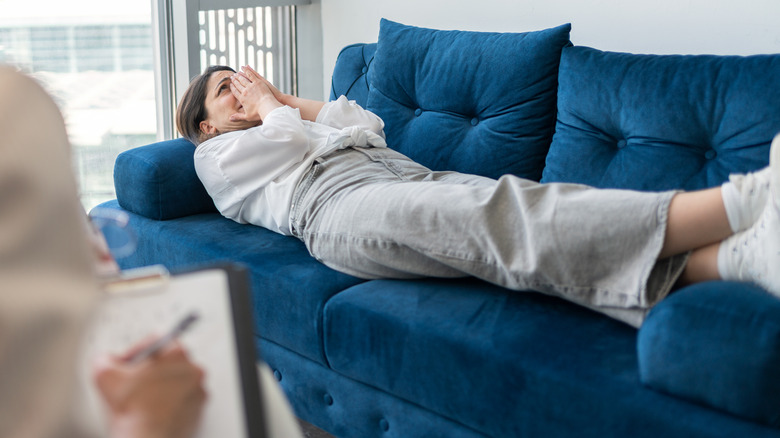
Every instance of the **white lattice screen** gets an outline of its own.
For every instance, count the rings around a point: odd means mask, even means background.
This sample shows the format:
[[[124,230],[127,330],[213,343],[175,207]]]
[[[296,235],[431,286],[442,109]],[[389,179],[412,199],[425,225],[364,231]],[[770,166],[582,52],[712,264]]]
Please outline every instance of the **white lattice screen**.
[[[295,68],[293,28],[294,6],[276,6],[212,10],[198,11],[199,27],[200,57],[201,70],[210,65],[226,65],[236,68],[249,64],[281,90],[288,93],[295,93],[295,81],[294,74]]]
[[[295,24],[297,7],[311,4],[311,0],[152,0],[153,8],[156,13],[152,13],[157,63],[155,70],[159,72],[156,82],[158,100],[158,130],[162,139],[175,137],[173,117],[176,102],[180,101],[191,80],[208,66],[220,64],[236,68],[250,64],[278,87],[282,92],[297,95],[297,77]]]

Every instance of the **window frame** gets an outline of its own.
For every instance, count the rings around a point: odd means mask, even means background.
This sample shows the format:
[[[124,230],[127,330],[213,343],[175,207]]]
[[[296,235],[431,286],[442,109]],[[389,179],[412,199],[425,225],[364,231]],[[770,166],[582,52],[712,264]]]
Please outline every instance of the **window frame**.
[[[192,78],[201,72],[199,24],[199,15],[200,11],[247,8],[310,5],[312,0],[152,0],[153,45],[155,49],[155,81],[157,108],[157,130],[158,140],[172,139],[176,137],[174,114],[175,107]],[[278,86],[284,92],[297,94],[296,67],[296,55],[293,48],[289,83],[284,81]],[[296,19],[293,13],[289,27],[276,36],[286,39],[280,44],[294,45]]]

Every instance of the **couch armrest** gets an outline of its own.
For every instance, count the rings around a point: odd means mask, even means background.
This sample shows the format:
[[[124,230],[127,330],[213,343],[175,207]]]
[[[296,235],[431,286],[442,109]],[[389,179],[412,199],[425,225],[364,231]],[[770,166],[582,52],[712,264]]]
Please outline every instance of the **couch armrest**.
[[[194,166],[193,154],[195,147],[190,141],[181,138],[156,143],[128,150],[120,154],[116,160],[114,170],[114,182],[119,205],[124,209],[151,219],[160,220],[172,219],[195,214],[217,211],[216,207],[197,176]]]
[[[780,312],[780,300],[752,284],[729,282],[712,282],[694,285],[674,293],[655,307],[649,314],[638,335],[638,351],[640,378],[643,383],[654,389],[713,407],[738,416],[776,427],[780,426]]]

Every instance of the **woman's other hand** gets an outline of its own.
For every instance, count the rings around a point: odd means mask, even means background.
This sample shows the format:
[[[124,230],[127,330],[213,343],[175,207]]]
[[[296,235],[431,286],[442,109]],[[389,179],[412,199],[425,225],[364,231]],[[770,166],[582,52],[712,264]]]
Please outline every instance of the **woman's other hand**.
[[[249,66],[245,66],[231,77],[231,91],[236,98],[242,105],[238,112],[230,116],[230,122],[243,121],[262,121],[268,113],[279,107],[284,106],[281,102],[284,98],[284,94]]]
[[[291,96],[284,94],[269,81],[264,77],[255,71],[251,66],[247,65],[240,69],[240,73],[242,73],[246,76],[264,82],[271,91],[276,99],[281,103],[285,105],[287,104],[286,100]]]
[[[129,358],[148,343],[138,345],[119,357],[104,357],[95,365],[94,376],[99,391],[110,412],[111,436],[115,438],[146,437],[187,438],[192,436],[198,425],[202,410],[207,396],[204,387],[204,371],[190,361],[184,349],[177,342],[139,364],[129,364]]]
[[[234,92],[235,97],[244,105],[244,112],[235,114],[231,117],[231,121],[244,121],[242,120],[256,121],[263,120],[258,116],[253,118],[249,118],[252,111],[247,111],[241,96],[235,93],[250,92],[250,88],[254,86],[264,84],[279,104],[286,105],[299,110],[302,119],[311,121],[315,121],[325,102],[313,100],[298,97],[293,95],[283,93],[266,79],[249,66],[244,66],[233,76],[236,89]],[[265,87],[261,87],[265,93]]]

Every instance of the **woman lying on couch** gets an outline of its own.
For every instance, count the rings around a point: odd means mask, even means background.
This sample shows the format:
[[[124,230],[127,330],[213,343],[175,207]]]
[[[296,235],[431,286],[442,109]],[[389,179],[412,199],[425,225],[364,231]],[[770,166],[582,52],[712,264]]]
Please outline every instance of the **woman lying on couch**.
[[[177,126],[182,135],[198,145],[195,154],[196,172],[222,214],[240,223],[250,223],[303,240],[312,255],[334,269],[363,278],[476,277],[513,290],[534,290],[560,296],[639,326],[648,310],[667,295],[674,285],[721,279],[753,281],[780,296],[780,271],[770,269],[780,263],[780,219],[777,199],[780,195],[780,140],[775,140],[769,169],[735,177],[721,187],[686,193],[672,191],[659,193],[599,189],[573,184],[542,184],[508,175],[497,180],[461,173],[432,171],[385,146],[382,119],[343,97],[327,104],[283,94],[249,66],[238,72],[219,66],[210,68],[192,81],[177,110]]]

